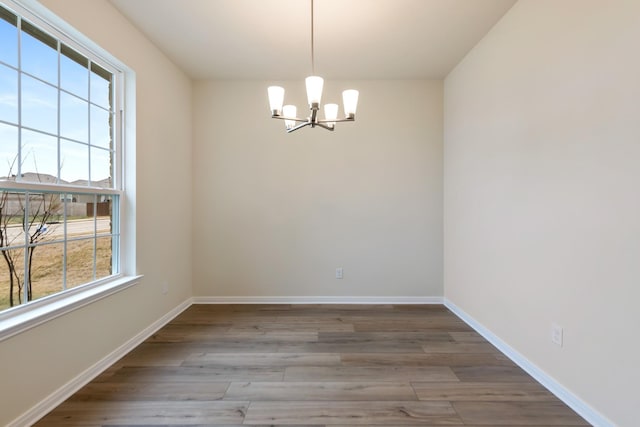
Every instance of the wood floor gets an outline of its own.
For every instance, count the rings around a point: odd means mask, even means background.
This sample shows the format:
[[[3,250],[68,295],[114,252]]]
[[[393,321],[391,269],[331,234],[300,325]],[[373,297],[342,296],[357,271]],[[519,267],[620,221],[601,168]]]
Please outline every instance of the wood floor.
[[[492,425],[571,426],[588,424],[443,306],[277,305],[194,305],[41,420],[36,426],[187,426],[291,425],[300,426],[363,426],[452,425],[483,426]]]

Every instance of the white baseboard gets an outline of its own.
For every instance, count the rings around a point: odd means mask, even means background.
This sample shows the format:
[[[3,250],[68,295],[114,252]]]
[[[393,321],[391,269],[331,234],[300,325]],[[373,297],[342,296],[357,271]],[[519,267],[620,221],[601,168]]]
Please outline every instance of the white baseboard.
[[[444,302],[445,306],[475,330],[519,366],[551,392],[587,421],[597,427],[615,427],[615,424],[590,406],[521,354],[449,300],[445,298]]]
[[[444,304],[444,298],[437,296],[432,297],[422,296],[394,297],[387,297],[383,296],[377,297],[355,296],[312,296],[254,297],[223,296],[210,296],[206,297],[193,297],[193,304],[384,304],[392,304],[396,305],[405,304]]]
[[[105,357],[51,394],[43,400],[23,414],[8,424],[7,427],[20,427],[29,426],[34,424],[52,410],[58,406],[109,367],[148,338],[190,306],[192,305],[192,299],[188,299],[176,307]]]

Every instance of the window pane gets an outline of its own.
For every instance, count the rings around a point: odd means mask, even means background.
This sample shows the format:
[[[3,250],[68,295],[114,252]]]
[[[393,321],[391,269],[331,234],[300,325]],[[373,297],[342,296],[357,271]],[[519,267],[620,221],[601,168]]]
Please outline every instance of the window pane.
[[[111,196],[105,195],[98,195],[96,200],[97,204],[94,206],[87,206],[88,213],[92,214],[95,210],[96,220],[96,231],[98,235],[105,235],[113,233],[112,224],[112,209],[113,205]]]
[[[93,212],[91,207],[95,202],[95,195],[81,194],[68,194],[66,206],[67,224],[67,232],[68,238],[91,237],[95,236],[95,224]]]
[[[17,51],[18,42],[17,17],[13,14],[0,6],[0,40],[2,40],[2,49],[0,49],[0,61],[7,63],[15,67],[17,67],[18,58]]]
[[[58,222],[63,212],[63,206],[59,194],[49,193],[29,193],[29,200],[28,211],[27,230],[29,234],[28,239],[30,244],[34,244],[59,240],[64,238],[64,227]]]
[[[25,199],[25,195],[22,193],[7,191],[0,191],[0,210],[2,214],[2,218],[0,221],[0,247],[4,248],[14,246],[25,244],[25,234],[23,230]],[[8,261],[5,258],[0,263]],[[6,254],[11,255],[10,251]]]
[[[76,185],[87,185],[89,177],[88,160],[88,145],[86,145],[70,141],[60,140],[60,166],[61,180]]]
[[[18,124],[18,72],[10,68],[0,64],[0,120]],[[0,20],[0,24],[4,21]],[[0,41],[2,36],[0,35]]]
[[[0,178],[9,177],[14,176],[18,171],[17,165],[18,147],[18,128],[16,127],[0,123]]]
[[[0,311],[11,307],[9,299],[9,294],[10,290],[9,279],[10,277],[8,268],[4,258],[4,251],[0,251]]]
[[[57,40],[25,21],[22,21],[21,56],[21,64],[22,70],[53,84],[58,85],[58,63]]]
[[[63,290],[63,257],[64,243],[50,244],[30,248],[31,266],[30,279],[29,300],[32,301]]]
[[[88,142],[88,134],[89,106],[88,102],[60,91],[60,135],[63,137],[83,142]]]
[[[22,150],[21,179],[27,181],[47,183],[55,183],[57,180],[57,138],[36,132],[26,130],[22,130]]]
[[[95,239],[84,239],[77,241],[69,241],[67,244],[66,288],[70,288],[90,282],[94,280],[94,245]]]
[[[0,268],[0,308],[7,308],[21,304],[23,301],[24,265],[24,249],[21,247],[1,251]],[[11,279],[13,276],[13,282]]]
[[[72,194],[61,194],[60,197],[63,202],[67,221],[85,218],[86,216],[86,207],[84,203],[78,201],[78,195]]]
[[[111,114],[107,111],[101,108],[91,105],[91,145],[106,148],[111,148]]]
[[[107,150],[91,147],[91,185],[106,188],[111,188],[111,152]]]
[[[60,87],[87,100],[88,98],[89,78],[88,59],[70,48],[63,44],[61,45],[60,68]]]
[[[75,239],[81,237],[88,237],[90,238],[77,241],[69,241],[67,244],[67,288],[85,284],[93,280],[94,264],[94,243],[95,229],[96,225],[93,211],[91,208],[96,199],[96,195],[78,194],[73,194],[68,196],[66,205],[68,222],[67,227],[68,239]]]
[[[95,210],[94,206],[96,198],[95,194],[72,194],[71,201],[67,201],[67,221],[69,221],[67,225],[67,231],[69,238],[86,237],[92,237],[96,235]]]
[[[96,279],[100,279],[112,275],[112,237],[102,237],[97,239],[96,252]]]
[[[94,63],[91,64],[90,91],[90,101],[107,109],[111,109],[111,83],[112,75],[101,67]]]
[[[23,74],[22,79],[22,125],[31,128],[54,134],[57,133],[58,92],[55,88]]]

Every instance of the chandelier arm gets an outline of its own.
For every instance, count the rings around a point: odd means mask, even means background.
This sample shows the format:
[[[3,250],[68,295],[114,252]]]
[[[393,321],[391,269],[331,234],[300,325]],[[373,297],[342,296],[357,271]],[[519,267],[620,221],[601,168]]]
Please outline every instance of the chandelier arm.
[[[315,126],[317,126],[330,131],[334,131],[335,127],[333,125],[329,125],[331,126],[325,124],[324,121],[319,121],[315,123]]]
[[[331,119],[317,120],[317,123],[325,123],[344,122],[351,122],[355,121],[355,117],[346,117],[341,119],[335,118],[337,119]]]
[[[276,119],[285,120],[290,120],[298,122],[306,122],[310,119],[306,118],[290,117],[279,115],[272,115],[272,118]]]
[[[311,125],[311,123],[310,121],[306,121],[290,129],[287,129],[286,132],[289,133],[290,133],[297,130],[307,126]]]

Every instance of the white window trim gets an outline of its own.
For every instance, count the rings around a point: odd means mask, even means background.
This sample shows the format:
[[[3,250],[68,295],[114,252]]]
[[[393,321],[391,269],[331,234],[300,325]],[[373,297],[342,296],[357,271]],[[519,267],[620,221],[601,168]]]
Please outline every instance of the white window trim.
[[[124,78],[119,83],[119,94],[122,98],[123,110],[115,111],[120,117],[122,134],[119,140],[122,145],[119,149],[121,158],[116,167],[114,179],[119,180],[124,179],[120,186],[122,193],[120,197],[120,246],[119,250],[120,274],[79,287],[71,289],[18,306],[0,312],[0,342],[37,326],[133,286],[140,282],[143,276],[137,274],[135,237],[136,233],[136,172],[135,168],[136,160],[135,142],[136,138],[135,96],[136,88],[136,76],[134,71],[46,8],[36,0],[2,0],[6,5],[26,17],[37,17],[46,23],[42,28],[59,34],[61,40],[72,46],[80,45],[98,58],[120,70]],[[73,188],[73,192],[110,193],[111,189],[90,187]],[[55,186],[55,191],[60,191],[63,187]],[[21,184],[21,188],[27,187]]]
[[[31,302],[26,305],[13,307],[0,313],[0,342],[30,329],[116,293],[124,290],[138,283],[143,276],[118,276],[115,278],[111,277],[107,280],[97,281],[91,284],[51,295]]]

